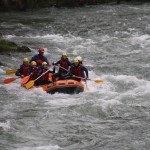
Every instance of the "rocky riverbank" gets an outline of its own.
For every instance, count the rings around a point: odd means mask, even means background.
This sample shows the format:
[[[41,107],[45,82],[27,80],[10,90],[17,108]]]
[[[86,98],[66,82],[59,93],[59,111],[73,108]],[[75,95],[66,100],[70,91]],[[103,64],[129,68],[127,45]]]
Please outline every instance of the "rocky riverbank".
[[[26,11],[28,9],[36,9],[46,7],[53,7],[51,6],[60,7],[81,7],[87,5],[92,5],[108,3],[118,4],[123,2],[138,3],[149,2],[149,0],[45,0],[47,1],[41,0],[0,0],[0,11],[4,11],[17,10]]]

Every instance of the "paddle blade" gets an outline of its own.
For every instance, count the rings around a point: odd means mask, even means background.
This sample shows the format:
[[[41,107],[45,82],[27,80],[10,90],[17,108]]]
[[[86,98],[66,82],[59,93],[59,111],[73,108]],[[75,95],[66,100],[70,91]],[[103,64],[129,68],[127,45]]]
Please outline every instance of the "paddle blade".
[[[85,82],[86,88],[85,86],[86,90],[86,91],[90,91],[89,86],[88,88],[87,82]]]
[[[89,87],[86,86],[86,91],[90,91]]]
[[[7,75],[16,73],[17,69],[12,69],[14,70],[6,70],[6,73]]]
[[[27,83],[30,78],[30,74],[29,76],[25,76],[21,81],[22,85],[23,84]]]
[[[94,80],[94,82],[99,84],[105,82],[104,80]]]
[[[29,81],[29,82],[25,84],[25,88],[27,89],[30,89],[34,84],[34,80],[33,80]]]
[[[5,84],[11,83],[12,82],[17,79],[19,78],[9,78],[7,79],[6,79],[2,82]]]

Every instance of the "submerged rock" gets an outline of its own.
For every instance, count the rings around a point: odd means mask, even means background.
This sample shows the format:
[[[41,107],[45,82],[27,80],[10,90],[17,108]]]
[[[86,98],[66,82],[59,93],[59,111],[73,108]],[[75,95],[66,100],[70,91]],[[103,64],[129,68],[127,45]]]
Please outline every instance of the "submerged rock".
[[[22,47],[17,47],[17,51],[20,52],[31,52],[31,50],[26,46],[20,46]]]
[[[3,65],[0,61],[0,66],[3,66],[4,64]]]
[[[15,52],[31,52],[31,51],[28,47],[24,46],[19,47],[21,46],[19,46],[15,43],[11,41],[4,40],[0,40],[0,55],[9,54]]]

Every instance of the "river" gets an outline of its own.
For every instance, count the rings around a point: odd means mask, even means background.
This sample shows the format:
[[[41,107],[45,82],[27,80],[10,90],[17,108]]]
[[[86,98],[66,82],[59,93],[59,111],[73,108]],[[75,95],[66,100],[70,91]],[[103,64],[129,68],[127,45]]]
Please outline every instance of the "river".
[[[4,38],[15,42],[20,45],[25,45],[31,48],[32,52],[23,54],[21,53],[16,53],[9,55],[0,55],[0,61],[7,65],[0,68],[0,150],[149,150],[150,146],[150,69],[149,61],[150,59],[150,4],[136,5],[130,5],[123,4],[119,5],[110,5],[88,6],[81,8],[50,8],[38,10],[30,10],[27,12],[0,13],[0,32]],[[86,82],[90,91],[85,90],[83,93],[73,95],[63,94],[57,94],[51,95],[44,92],[39,88],[26,90],[20,86],[20,78],[9,84],[3,84],[3,80],[12,77],[16,75],[5,75],[5,70],[17,67],[21,64],[24,57],[30,58],[37,53],[40,47],[44,47],[46,50],[45,54],[50,62],[59,60],[63,51],[67,52],[71,60],[78,55],[82,56],[84,65],[88,68],[90,81]],[[98,84],[93,81],[97,79],[105,80],[104,84]]]

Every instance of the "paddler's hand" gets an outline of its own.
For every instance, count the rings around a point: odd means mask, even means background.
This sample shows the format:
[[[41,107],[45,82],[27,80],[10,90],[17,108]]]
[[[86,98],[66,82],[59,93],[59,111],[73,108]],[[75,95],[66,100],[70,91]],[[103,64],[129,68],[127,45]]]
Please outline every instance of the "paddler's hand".
[[[89,79],[87,77],[82,79],[84,82],[87,82],[85,81]]]

